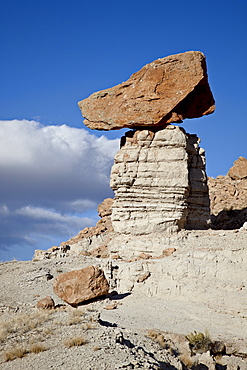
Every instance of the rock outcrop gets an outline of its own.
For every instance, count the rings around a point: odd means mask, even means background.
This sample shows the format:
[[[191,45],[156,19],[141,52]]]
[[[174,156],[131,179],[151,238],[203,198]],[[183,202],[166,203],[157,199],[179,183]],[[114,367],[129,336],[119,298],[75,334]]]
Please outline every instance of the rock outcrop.
[[[239,229],[247,220],[247,166],[246,168],[247,161],[244,157],[240,157],[234,162],[234,166],[229,169],[227,176],[217,176],[217,178],[208,178],[210,202],[212,218],[212,227],[218,229]]]
[[[144,66],[141,70],[133,74],[126,82],[111,88],[94,93],[89,97],[79,102],[79,106],[85,119],[84,124],[92,129],[105,130],[119,129],[124,127],[133,128],[148,128],[152,127],[163,128],[165,124],[170,123],[182,122],[184,118],[197,118],[214,112],[215,108],[214,101],[208,82],[206,67],[205,57],[200,51],[190,51],[187,52],[162,58]]]
[[[174,122],[180,122],[185,118],[193,118],[212,113],[215,109],[213,97],[208,83],[205,57],[201,52],[191,51],[156,60],[145,66],[138,72],[132,75],[128,81],[112,88],[95,93],[78,104],[86,120],[84,124],[93,129],[108,130],[126,127],[133,128],[121,140],[121,147],[115,158],[111,173],[110,185],[115,193],[114,201],[106,200],[98,209],[101,219],[95,227],[85,229],[76,237],[62,244],[61,248],[73,245],[73,251],[81,254],[104,257],[110,256],[115,258],[119,256],[128,260],[148,254],[149,258],[162,256],[165,249],[170,247],[172,237],[176,239],[178,230],[187,229],[207,229],[210,224],[209,198],[205,165],[205,152],[199,145],[199,138],[195,135],[187,134],[184,129],[170,124]]]
[[[122,141],[122,147],[116,155],[112,169],[110,186],[114,190],[115,198],[112,207],[112,223],[114,231],[118,234],[140,235],[166,232],[170,234],[185,228],[195,228],[199,229],[208,227],[210,220],[209,203],[204,152],[198,145],[199,139],[194,135],[189,135],[181,128],[177,126],[167,125],[165,129],[156,132],[148,130],[134,131],[128,131]]]
[[[100,219],[96,224],[96,226],[91,227],[87,227],[82,230],[74,237],[65,242],[61,243],[60,247],[65,247],[79,243],[87,238],[91,241],[94,239],[99,239],[99,247],[103,243],[105,239],[105,235],[111,233],[113,230],[111,220],[111,216],[112,210],[111,210],[113,199],[111,198],[106,198],[103,202],[99,204],[97,209]]]
[[[229,177],[234,180],[238,180],[247,179],[247,159],[241,156],[234,162],[234,164],[230,169],[228,172]]]
[[[70,305],[75,306],[85,301],[99,297],[107,294],[109,290],[109,285],[102,270],[98,268],[93,266],[89,266],[84,268],[80,270],[71,271],[66,273],[59,274],[57,278],[55,279],[53,287],[54,293],[64,301]]]

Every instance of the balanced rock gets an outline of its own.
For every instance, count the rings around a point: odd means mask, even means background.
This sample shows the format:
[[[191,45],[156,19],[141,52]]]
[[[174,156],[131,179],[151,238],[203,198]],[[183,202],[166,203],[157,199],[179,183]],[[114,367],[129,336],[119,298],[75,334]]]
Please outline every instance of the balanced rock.
[[[234,164],[230,169],[228,172],[228,175],[231,179],[236,180],[241,180],[245,178],[247,178],[247,159],[241,156],[234,162]]]
[[[205,57],[202,52],[196,51],[187,52],[162,58],[144,66],[141,70],[135,73],[125,82],[114,87],[94,93],[89,97],[79,102],[78,104],[85,119],[84,124],[92,129],[105,130],[120,129],[125,127],[132,128],[145,128],[152,127],[161,128],[170,123],[181,122],[186,118],[197,118],[214,112],[215,108],[215,103],[208,82]]]
[[[109,289],[109,285],[105,277],[103,270],[93,266],[90,266],[85,268],[61,274],[55,279],[53,289],[56,295],[58,296],[67,303],[73,306],[75,306],[85,301],[99,297],[104,295],[108,293]]]

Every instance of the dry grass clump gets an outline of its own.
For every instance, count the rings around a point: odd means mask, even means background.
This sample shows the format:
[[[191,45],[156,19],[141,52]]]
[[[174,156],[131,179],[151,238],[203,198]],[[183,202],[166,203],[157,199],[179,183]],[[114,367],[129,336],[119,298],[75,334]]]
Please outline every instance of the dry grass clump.
[[[190,369],[194,366],[197,366],[198,364],[198,359],[196,359],[189,355],[189,354],[184,353],[179,355],[179,359],[183,364],[186,368]]]
[[[82,325],[82,329],[85,330],[90,330],[95,329],[95,326],[90,323],[86,323]]]
[[[37,354],[46,350],[46,347],[41,343],[34,343],[36,344],[31,345],[28,352]]]
[[[35,343],[30,346],[29,349],[26,349],[22,346],[17,346],[5,351],[3,354],[3,358],[5,362],[12,361],[17,358],[23,358],[26,354],[30,353],[34,353],[37,354],[46,350],[45,346],[41,343]]]
[[[68,321],[68,325],[75,325],[80,324],[82,320],[82,316],[84,315],[84,311],[82,310],[77,309],[72,311],[72,314],[69,320]]]
[[[80,346],[86,344],[87,342],[84,338],[80,336],[81,337],[70,338],[64,341],[64,346],[68,348],[75,346]]]
[[[147,336],[156,342],[164,349],[169,347],[166,340],[165,340],[164,336],[160,331],[153,329],[149,329],[147,333]]]
[[[10,316],[0,321],[0,342],[2,342],[3,358],[5,362],[12,361],[17,358],[21,358],[29,353],[38,353],[43,351],[46,349],[42,343],[41,343],[44,339],[43,324],[50,319],[50,313],[37,311],[36,312],[29,314],[18,313]]]
[[[23,334],[33,330],[42,324],[49,319],[49,314],[46,312],[47,313],[39,312],[38,311],[34,313],[29,315],[27,314],[17,314],[12,317],[8,320],[2,321],[0,323],[0,341],[4,340],[7,336],[8,334],[13,333]]]
[[[17,346],[10,350],[6,350],[3,355],[4,360],[5,362],[12,361],[17,358],[21,358],[25,356],[26,353],[27,355],[27,349],[26,351],[23,347]]]
[[[79,317],[73,317],[68,320],[68,325],[76,325],[81,323],[81,318]]]
[[[79,309],[76,309],[72,311],[72,316],[75,317],[79,317],[83,316],[85,312],[83,310]]]

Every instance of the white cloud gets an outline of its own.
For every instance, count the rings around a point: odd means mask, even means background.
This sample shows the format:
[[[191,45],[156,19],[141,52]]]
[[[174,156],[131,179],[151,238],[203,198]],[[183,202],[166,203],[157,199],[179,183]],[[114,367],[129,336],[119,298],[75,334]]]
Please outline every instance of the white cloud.
[[[36,233],[43,228],[42,235],[49,238],[49,233],[59,233],[64,227],[69,234],[69,228],[74,231],[77,227],[79,230],[93,222],[92,218],[83,218],[83,213],[93,209],[105,198],[113,195],[109,185],[109,176],[114,156],[119,146],[119,139],[110,140],[103,136],[97,137],[85,130],[66,126],[42,126],[39,122],[23,120],[14,120],[10,121],[0,121],[0,171],[1,175],[0,184],[0,227],[5,229],[4,235],[0,236],[0,249],[19,242],[15,231],[20,233],[20,244],[23,244],[24,240],[33,240],[29,237],[35,229]],[[20,228],[17,222],[21,223]]]

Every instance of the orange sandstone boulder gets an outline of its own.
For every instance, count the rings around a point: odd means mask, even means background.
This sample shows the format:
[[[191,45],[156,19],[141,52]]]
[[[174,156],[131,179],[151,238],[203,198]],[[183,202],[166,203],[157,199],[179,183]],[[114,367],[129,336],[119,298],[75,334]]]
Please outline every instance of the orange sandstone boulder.
[[[103,271],[97,267],[91,266],[82,269],[60,274],[54,281],[53,289],[56,295],[58,296],[67,303],[73,306],[75,306],[85,301],[107,294],[109,290],[109,285],[106,279]]]
[[[92,129],[105,130],[120,129],[125,127],[134,128],[146,128],[155,126],[162,129],[166,124],[180,122],[186,118],[197,118],[214,112],[215,108],[215,103],[208,82],[205,57],[202,52],[196,51],[187,52],[162,58],[144,66],[141,70],[135,73],[125,82],[114,87],[94,93],[89,97],[79,102],[78,104],[85,119],[84,124]]]
[[[55,308],[55,304],[53,299],[49,296],[46,297],[42,299],[37,302],[37,308],[40,309],[46,310]]]

